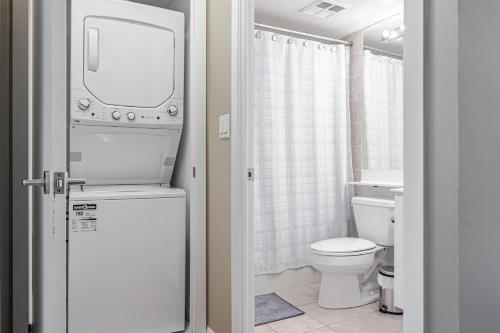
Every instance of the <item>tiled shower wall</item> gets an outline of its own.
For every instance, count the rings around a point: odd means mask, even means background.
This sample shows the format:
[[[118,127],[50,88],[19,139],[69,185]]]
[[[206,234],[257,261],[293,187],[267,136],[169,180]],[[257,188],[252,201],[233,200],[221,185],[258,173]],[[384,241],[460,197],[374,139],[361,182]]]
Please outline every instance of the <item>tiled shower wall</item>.
[[[352,162],[355,181],[359,181],[361,176],[362,162],[362,140],[363,136],[362,132],[363,120],[363,41],[363,32],[359,31],[348,36],[344,39],[352,42],[350,57],[350,94],[349,98],[350,106],[351,128]]]
[[[360,181],[361,177],[362,162],[363,114],[363,32],[360,31],[347,36],[345,40],[352,42],[350,53],[350,73],[349,88],[350,92],[349,96],[351,128],[352,163],[354,178],[355,181]],[[348,235],[352,237],[357,237],[357,232],[354,221],[352,219],[348,224]],[[361,195],[359,187],[355,187],[355,195]]]

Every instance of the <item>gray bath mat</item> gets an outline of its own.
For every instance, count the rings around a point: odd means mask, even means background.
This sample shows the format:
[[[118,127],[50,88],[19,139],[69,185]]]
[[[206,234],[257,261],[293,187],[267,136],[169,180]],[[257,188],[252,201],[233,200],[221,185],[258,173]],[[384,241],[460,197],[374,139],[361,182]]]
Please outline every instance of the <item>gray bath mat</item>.
[[[305,314],[304,312],[287,302],[274,293],[255,296],[255,326],[261,325],[297,316]]]

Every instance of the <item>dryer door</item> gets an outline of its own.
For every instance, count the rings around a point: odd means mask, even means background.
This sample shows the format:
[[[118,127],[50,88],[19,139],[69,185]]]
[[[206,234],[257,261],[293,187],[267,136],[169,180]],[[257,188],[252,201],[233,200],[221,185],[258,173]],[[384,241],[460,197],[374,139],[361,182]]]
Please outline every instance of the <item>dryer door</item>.
[[[87,17],[84,22],[84,57],[83,70],[85,87],[100,101],[105,104],[119,106],[151,108],[157,107],[167,101],[173,94],[175,87],[175,36],[173,31],[165,28],[140,22],[121,19],[102,17]]]

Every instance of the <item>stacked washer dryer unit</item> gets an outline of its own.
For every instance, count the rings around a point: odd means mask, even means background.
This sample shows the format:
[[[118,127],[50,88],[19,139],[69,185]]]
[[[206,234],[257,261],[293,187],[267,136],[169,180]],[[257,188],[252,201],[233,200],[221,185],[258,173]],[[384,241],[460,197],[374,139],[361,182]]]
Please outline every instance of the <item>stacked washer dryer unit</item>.
[[[71,187],[69,201],[68,242],[68,333],[138,332],[161,333],[183,331],[185,324],[185,204],[186,196],[183,190],[169,187],[183,125],[184,20],[182,13],[126,1],[112,0],[72,0],[71,76],[70,177],[86,179],[85,184]]]

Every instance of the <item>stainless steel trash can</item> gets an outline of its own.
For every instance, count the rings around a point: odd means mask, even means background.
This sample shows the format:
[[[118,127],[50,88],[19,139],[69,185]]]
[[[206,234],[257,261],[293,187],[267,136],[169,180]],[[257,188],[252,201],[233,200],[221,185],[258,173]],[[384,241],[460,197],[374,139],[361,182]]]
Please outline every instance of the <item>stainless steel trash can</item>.
[[[399,308],[394,305],[394,266],[383,266],[379,268],[379,272],[377,280],[381,288],[379,306],[379,310],[382,312],[392,314],[399,315],[403,314],[403,310]]]

